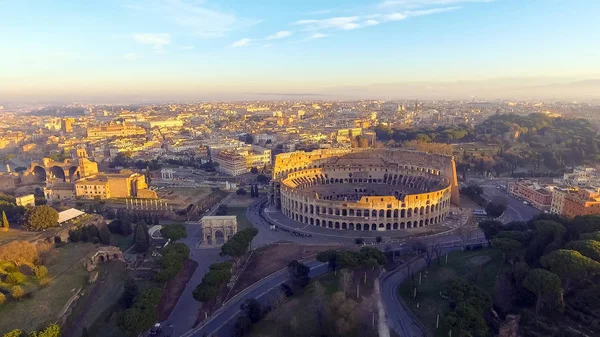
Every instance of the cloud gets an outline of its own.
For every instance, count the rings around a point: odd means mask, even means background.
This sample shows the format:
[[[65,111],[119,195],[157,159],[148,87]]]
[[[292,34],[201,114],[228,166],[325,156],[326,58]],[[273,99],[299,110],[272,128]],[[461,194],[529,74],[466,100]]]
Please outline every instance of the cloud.
[[[381,9],[398,8],[404,9],[421,8],[431,6],[436,6],[457,4],[464,3],[482,3],[491,2],[495,0],[386,0],[380,3],[376,6]]]
[[[137,3],[125,5],[128,9],[155,15],[158,19],[166,19],[174,24],[186,29],[192,34],[200,37],[207,38],[223,37],[230,32],[242,29],[252,25],[257,24],[261,20],[255,20],[240,18],[233,13],[209,7],[209,0],[137,0]]]
[[[293,23],[293,25],[303,26],[305,30],[310,31],[319,31],[317,32],[332,30],[352,30],[365,27],[374,26],[387,22],[400,21],[412,17],[429,15],[456,10],[461,7],[444,7],[427,9],[413,10],[408,10],[400,12],[388,12],[382,11],[372,14],[358,16],[336,17],[321,19],[311,19],[299,20]],[[459,1],[457,0],[436,0],[439,1]]]
[[[346,17],[335,17],[323,19],[314,19],[298,20],[292,24],[297,25],[304,26],[308,30],[336,29],[349,30],[355,29],[361,26],[359,23],[360,17],[358,16],[350,16]]]
[[[276,33],[268,36],[264,39],[268,40],[271,40],[282,39],[290,36],[293,33],[290,31],[280,31]]]
[[[139,58],[137,54],[135,53],[127,53],[123,55],[123,57],[124,59],[130,61],[138,60]]]
[[[232,43],[231,46],[232,47],[240,47],[249,45],[249,44],[251,41],[251,39],[247,38],[243,38],[239,40]]]
[[[181,49],[186,51],[193,50],[194,48],[194,46],[182,46]]]
[[[132,38],[138,43],[144,45],[148,45],[152,46],[155,50],[159,51],[163,51],[163,48],[171,43],[171,39],[169,34],[165,33],[160,33],[156,34],[152,33],[133,33]]]
[[[327,37],[330,36],[325,34],[319,33],[315,33],[310,36],[309,35],[309,39],[318,39]]]

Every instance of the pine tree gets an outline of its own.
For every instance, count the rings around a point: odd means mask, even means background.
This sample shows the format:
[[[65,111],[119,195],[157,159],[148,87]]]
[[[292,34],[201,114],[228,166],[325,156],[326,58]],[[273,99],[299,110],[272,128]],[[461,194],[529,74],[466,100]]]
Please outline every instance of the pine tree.
[[[9,224],[5,211],[2,211],[2,224],[1,229],[5,231],[9,229]]]
[[[143,253],[147,252],[150,247],[150,239],[148,231],[148,229],[145,223],[141,222],[142,223],[137,224],[134,234],[134,241],[136,245],[136,250],[141,253]]]

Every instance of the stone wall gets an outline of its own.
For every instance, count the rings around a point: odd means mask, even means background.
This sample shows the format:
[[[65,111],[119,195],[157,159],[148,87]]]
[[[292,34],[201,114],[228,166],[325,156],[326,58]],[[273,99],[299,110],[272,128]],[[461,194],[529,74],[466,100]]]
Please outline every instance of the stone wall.
[[[278,155],[276,159],[269,199],[271,206],[282,210],[283,214],[295,220],[311,225],[336,229],[357,230],[393,230],[426,226],[438,223],[444,220],[449,211],[451,202],[458,204],[458,186],[455,173],[454,161],[451,156],[437,155],[397,149],[335,149],[309,152],[297,152]]]

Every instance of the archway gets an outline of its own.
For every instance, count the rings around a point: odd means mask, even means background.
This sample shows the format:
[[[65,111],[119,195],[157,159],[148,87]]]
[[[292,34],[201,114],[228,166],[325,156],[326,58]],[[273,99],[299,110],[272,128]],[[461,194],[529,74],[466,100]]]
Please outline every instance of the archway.
[[[215,240],[217,245],[225,244],[224,243],[225,241],[224,234],[221,230],[217,230],[216,232],[215,230]]]
[[[80,179],[80,174],[78,170],[78,167],[74,166],[71,166],[69,169],[69,177],[71,181],[77,180]]]
[[[40,166],[35,166],[33,169],[33,174],[36,178],[35,180],[39,182],[45,182],[47,178],[46,171]]]
[[[66,179],[63,169],[57,166],[52,166],[50,169],[50,174],[53,178],[62,180],[63,182],[67,180]]]

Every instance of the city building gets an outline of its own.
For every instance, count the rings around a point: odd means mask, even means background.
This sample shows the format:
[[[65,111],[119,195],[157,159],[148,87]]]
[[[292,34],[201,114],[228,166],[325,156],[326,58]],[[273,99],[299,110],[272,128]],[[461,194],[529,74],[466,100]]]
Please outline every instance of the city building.
[[[239,153],[234,150],[220,150],[217,154],[212,156],[214,161],[219,164],[218,171],[232,176],[237,176],[249,172],[249,169],[247,167],[246,159],[243,155]]]
[[[30,194],[21,196],[15,198],[16,202],[16,205],[19,206],[26,207],[31,206],[31,207],[35,206],[35,198],[34,194]]]
[[[250,172],[252,168],[260,169],[271,164],[271,150],[255,145],[251,145],[234,149],[222,150],[212,157],[215,162],[219,164],[218,170],[223,173],[233,176],[235,176]]]
[[[600,196],[599,189],[593,189],[581,189],[576,193],[570,194],[565,196],[563,209],[561,214],[569,217],[573,217],[585,215],[600,214]]]
[[[123,170],[119,173],[113,174],[103,173],[83,178],[75,182],[75,192],[77,197],[102,199],[117,198],[146,198],[157,199],[156,193],[148,188],[144,175],[127,170]]]
[[[73,128],[72,126],[75,120],[74,118],[65,118],[61,119],[61,131],[64,133],[69,133],[73,132]]]
[[[113,124],[111,125],[102,126],[94,127],[89,127],[87,130],[87,137],[91,139],[104,139],[114,137],[122,137],[145,136],[147,131],[142,127],[136,125],[120,124]]]
[[[520,181],[516,182],[509,182],[507,187],[509,194],[526,201],[536,208],[542,210],[550,211],[552,203],[552,196],[551,189],[541,186],[539,183],[530,181]]]
[[[577,186],[581,187],[593,185],[600,186],[600,173],[595,168],[583,166],[578,166],[574,168],[572,173],[565,173],[563,177],[563,183],[569,186]]]

